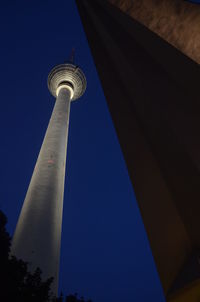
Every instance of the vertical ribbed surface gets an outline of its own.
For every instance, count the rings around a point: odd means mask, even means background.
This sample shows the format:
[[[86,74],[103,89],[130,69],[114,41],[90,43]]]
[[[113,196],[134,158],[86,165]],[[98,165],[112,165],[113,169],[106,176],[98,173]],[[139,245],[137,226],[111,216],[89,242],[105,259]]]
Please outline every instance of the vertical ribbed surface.
[[[41,268],[43,273],[42,278],[54,277],[54,282],[52,286],[53,293],[57,294],[59,266],[60,248],[62,220],[64,185],[68,130],[70,107],[70,93],[68,89],[62,88],[59,93],[55,105],[46,133],[33,173],[16,229],[13,239],[11,250],[11,254],[16,255],[17,257],[29,262],[29,267],[32,272],[37,266]]]

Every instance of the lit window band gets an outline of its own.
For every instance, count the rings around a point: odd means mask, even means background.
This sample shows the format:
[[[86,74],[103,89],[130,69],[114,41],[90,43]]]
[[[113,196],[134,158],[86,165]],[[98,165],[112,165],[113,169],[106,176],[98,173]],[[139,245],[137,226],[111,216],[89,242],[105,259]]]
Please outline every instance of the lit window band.
[[[64,81],[65,82],[61,82],[58,87],[56,91],[56,93],[57,97],[59,93],[62,88],[67,88],[70,92],[70,100],[73,98],[74,94],[74,88],[72,84],[70,82]]]

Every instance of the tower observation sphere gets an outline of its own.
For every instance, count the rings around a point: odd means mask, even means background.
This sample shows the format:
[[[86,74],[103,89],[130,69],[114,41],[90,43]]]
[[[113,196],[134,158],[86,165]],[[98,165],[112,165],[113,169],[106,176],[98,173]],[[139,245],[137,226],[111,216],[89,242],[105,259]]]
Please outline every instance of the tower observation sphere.
[[[49,74],[48,79],[48,87],[50,91],[54,97],[57,97],[59,90],[63,87],[67,87],[71,92],[71,100],[75,100],[79,98],[84,94],[86,87],[86,79],[81,69],[78,67],[72,64],[61,64],[54,67]]]
[[[86,87],[86,79],[81,69],[73,64],[67,63],[55,66],[50,72],[47,81],[49,90],[56,100],[46,133],[40,150],[23,205],[17,224],[13,238],[11,248],[11,254],[27,262],[30,271],[34,271],[38,266],[42,271],[42,278],[46,279],[50,277],[54,278],[51,289],[55,295],[57,294],[59,269],[60,248],[62,221],[63,203],[67,146],[70,109],[71,102],[79,98],[84,94]]]

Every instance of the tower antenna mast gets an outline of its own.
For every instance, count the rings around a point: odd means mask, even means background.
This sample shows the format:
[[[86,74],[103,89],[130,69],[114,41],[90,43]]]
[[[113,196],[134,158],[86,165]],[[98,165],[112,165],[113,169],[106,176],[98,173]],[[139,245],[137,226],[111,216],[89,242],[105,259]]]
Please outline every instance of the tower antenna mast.
[[[70,55],[69,62],[72,64],[74,64],[75,58],[75,48],[72,48],[71,54]]]

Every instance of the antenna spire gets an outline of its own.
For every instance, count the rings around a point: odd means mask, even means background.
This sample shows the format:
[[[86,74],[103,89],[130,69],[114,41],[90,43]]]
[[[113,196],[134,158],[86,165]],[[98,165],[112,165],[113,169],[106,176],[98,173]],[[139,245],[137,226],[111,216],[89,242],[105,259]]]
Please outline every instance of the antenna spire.
[[[74,64],[75,58],[75,48],[72,48],[72,49],[69,60],[70,63]]]

